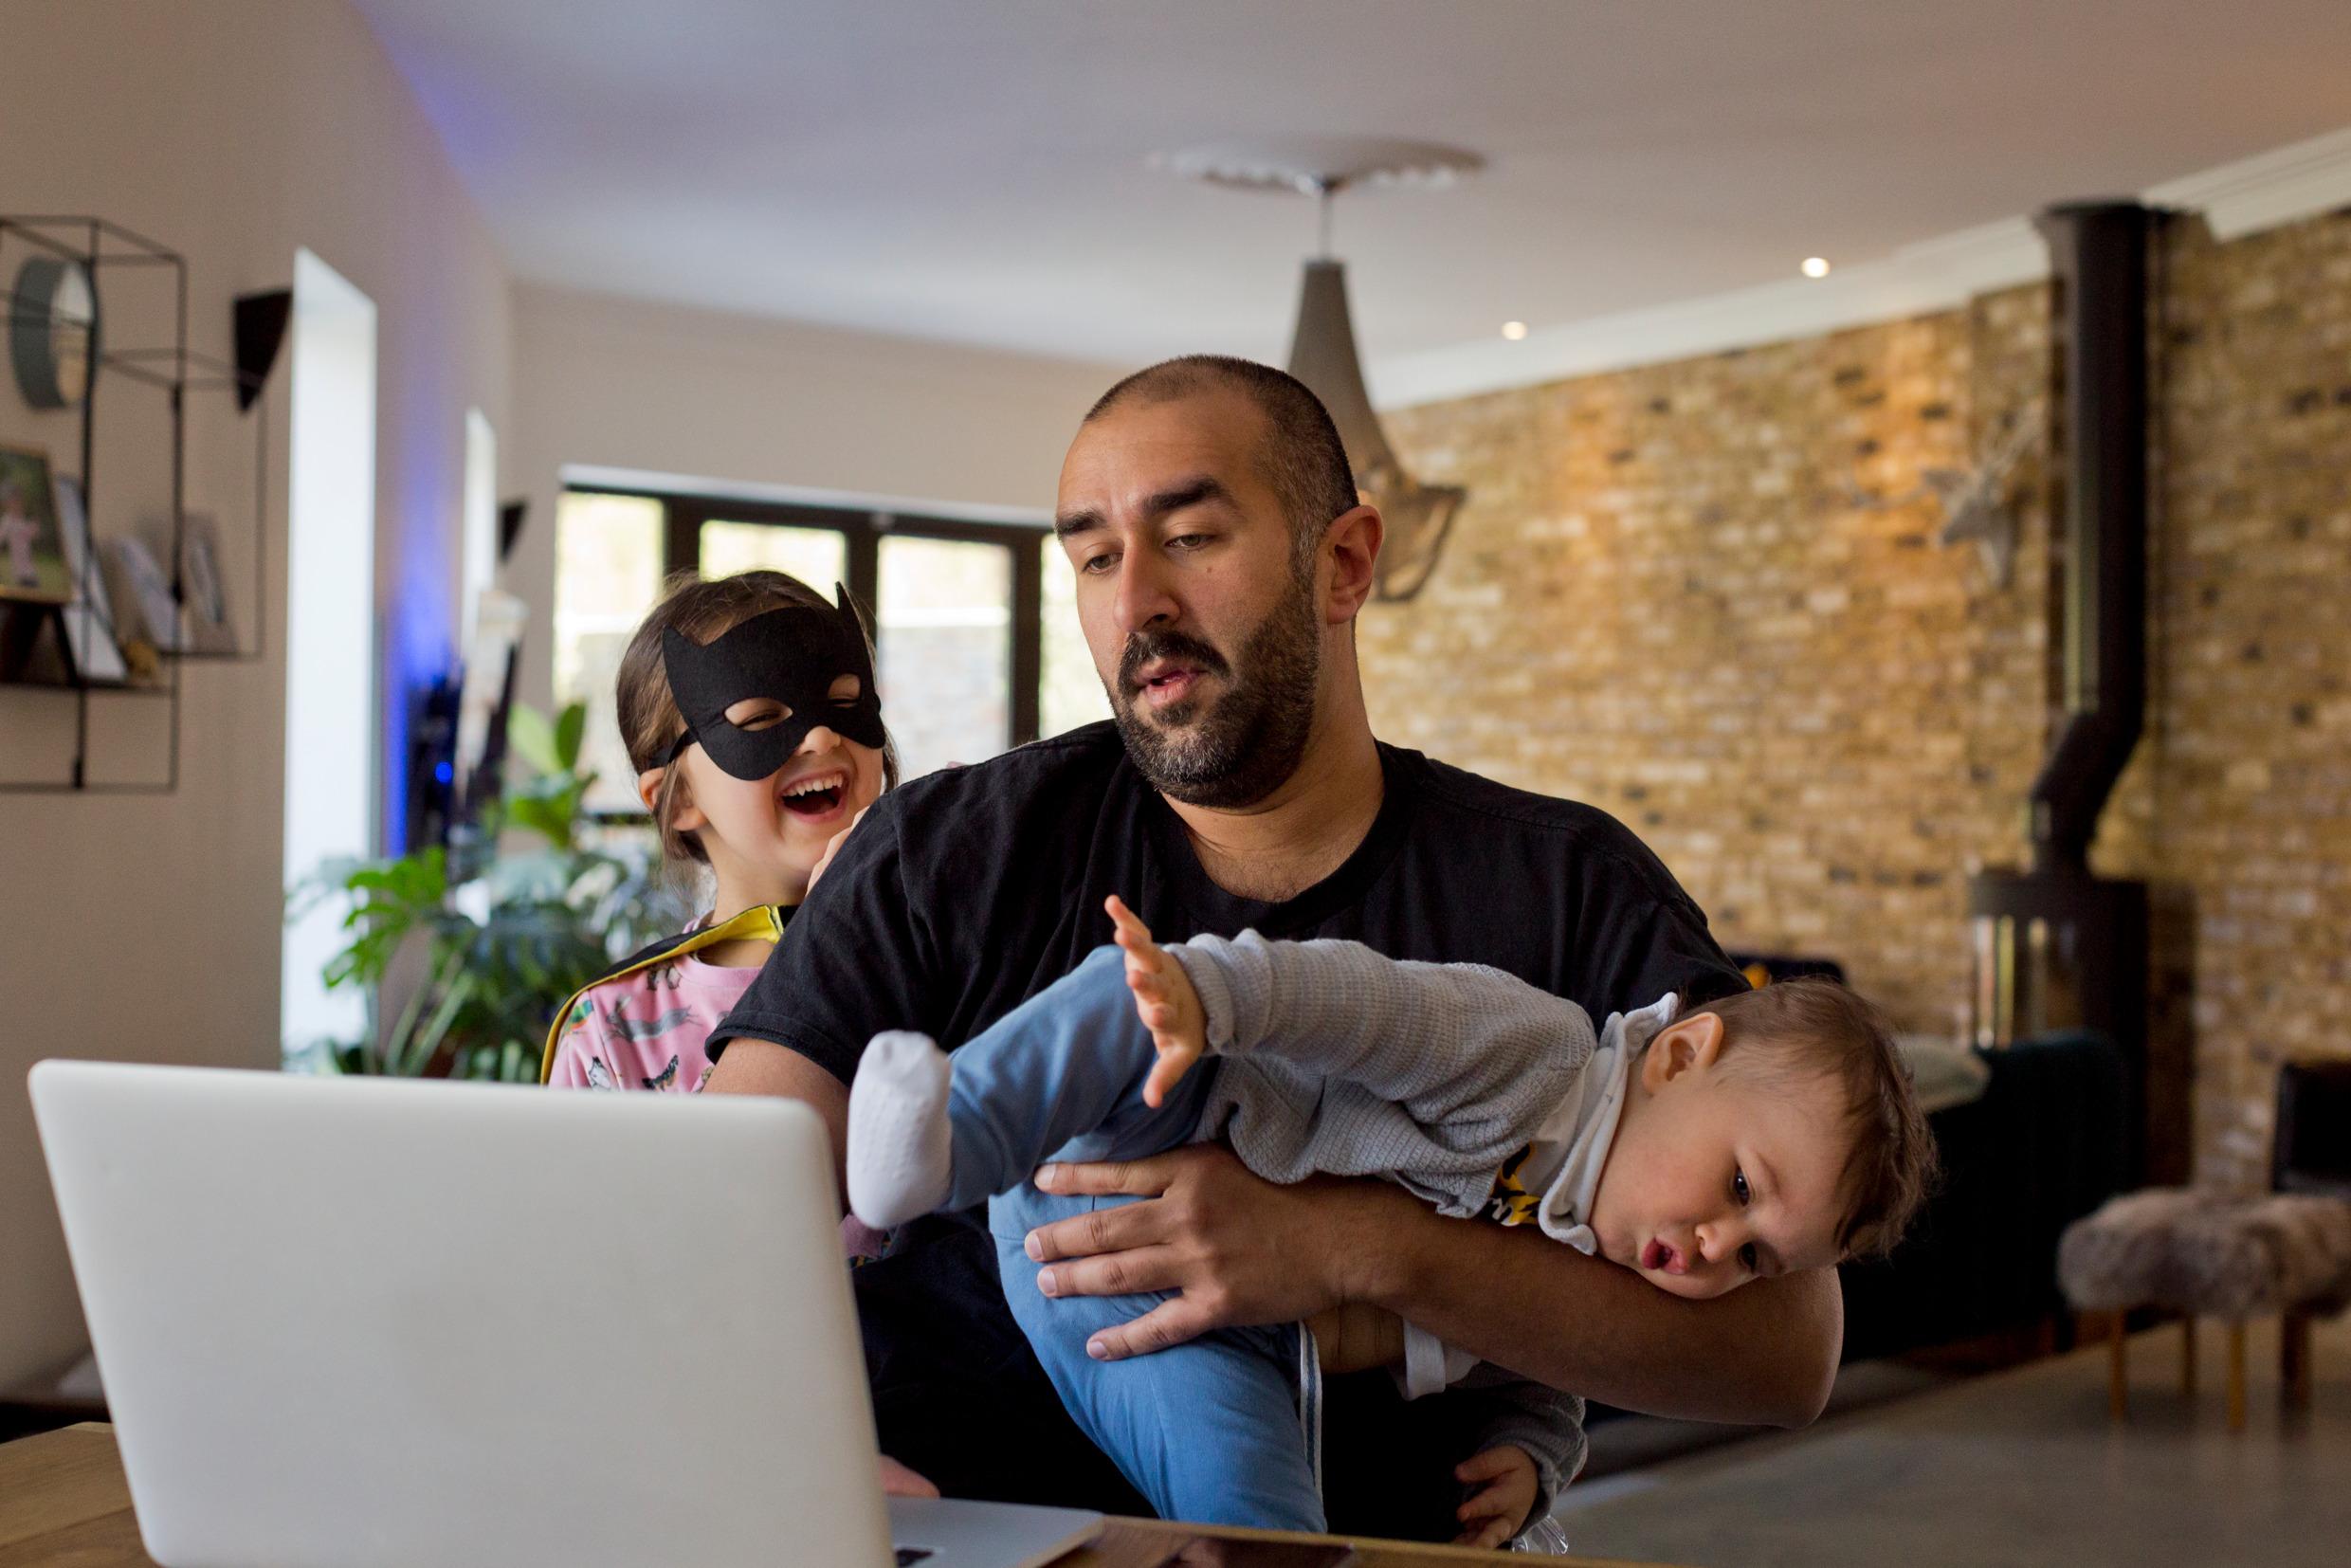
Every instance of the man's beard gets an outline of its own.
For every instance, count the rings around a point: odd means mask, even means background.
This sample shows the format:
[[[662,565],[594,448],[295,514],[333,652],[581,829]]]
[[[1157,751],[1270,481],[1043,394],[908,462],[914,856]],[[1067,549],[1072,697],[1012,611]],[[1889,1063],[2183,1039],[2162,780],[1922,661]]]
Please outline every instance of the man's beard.
[[[1121,657],[1112,699],[1116,721],[1129,756],[1147,781],[1167,796],[1189,805],[1216,809],[1243,808],[1264,799],[1294,774],[1304,753],[1314,719],[1321,653],[1311,578],[1293,577],[1291,590],[1242,644],[1236,670],[1212,646],[1176,630],[1146,629],[1130,638]],[[1189,697],[1149,717],[1138,710],[1143,695],[1135,676],[1144,665],[1160,658],[1178,659],[1224,681],[1227,690],[1203,711],[1203,699]]]

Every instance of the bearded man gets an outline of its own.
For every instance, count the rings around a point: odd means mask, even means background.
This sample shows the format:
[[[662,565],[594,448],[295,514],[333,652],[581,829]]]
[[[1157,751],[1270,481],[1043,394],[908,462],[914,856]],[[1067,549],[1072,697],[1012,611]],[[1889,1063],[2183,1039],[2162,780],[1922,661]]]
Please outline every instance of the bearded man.
[[[1692,902],[1633,834],[1597,809],[1515,790],[1376,740],[1364,707],[1352,627],[1371,593],[1382,521],[1358,496],[1339,436],[1313,393],[1278,370],[1201,355],[1154,366],[1118,383],[1089,411],[1064,462],[1054,528],[1075,569],[1081,625],[1117,719],[891,791],[849,838],[740,1006],[713,1038],[711,1091],[788,1094],[819,1107],[843,1147],[847,1087],[867,1038],[884,1029],[919,1030],[950,1050],[1073,968],[1110,935],[1103,901],[1120,894],[1156,933],[1353,939],[1396,958],[1491,964],[1604,1017],[1674,992],[1691,1005],[1743,988]],[[1841,1336],[1839,1294],[1828,1270],[1765,1280],[1709,1303],[1671,1298],[1628,1271],[1520,1231],[1447,1218],[1379,1180],[1259,1181],[1220,1147],[1198,1145],[1144,1161],[1047,1167],[1037,1180],[1066,1211],[1026,1239],[1046,1293],[1105,1322],[1088,1345],[1106,1363],[1160,1350],[1213,1328],[1287,1322],[1351,1303],[1390,1310],[1473,1355],[1555,1387],[1658,1413],[1721,1421],[1803,1424],[1826,1403]],[[1006,1307],[985,1221],[973,1214],[916,1223],[855,1277],[883,1449],[956,1494],[1142,1512],[1139,1499],[1068,1420]],[[1436,1540],[1454,1535],[1462,1424],[1445,1394],[1406,1404],[1385,1372],[1332,1378],[1325,1398],[1327,1514],[1337,1531]],[[1427,669],[1433,700],[1449,701],[1448,671]]]

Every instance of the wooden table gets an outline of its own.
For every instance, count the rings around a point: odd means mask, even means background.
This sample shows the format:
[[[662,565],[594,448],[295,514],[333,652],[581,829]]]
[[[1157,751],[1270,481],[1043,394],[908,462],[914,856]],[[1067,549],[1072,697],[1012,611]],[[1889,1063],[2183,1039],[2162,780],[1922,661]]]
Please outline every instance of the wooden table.
[[[76,1568],[154,1568],[137,1533],[127,1487],[110,1426],[85,1423],[0,1445],[0,1568],[71,1563]],[[1523,1561],[1521,1558],[1452,1547],[1358,1541],[1234,1529],[1205,1531],[1197,1526],[1115,1518],[1092,1544],[1066,1557],[1056,1568],[1164,1568],[1219,1563],[1218,1541],[1268,1541],[1352,1545],[1354,1554],[1336,1560],[1332,1568],[1389,1568]],[[1611,1568],[1599,1559],[1553,1559],[1592,1568]]]

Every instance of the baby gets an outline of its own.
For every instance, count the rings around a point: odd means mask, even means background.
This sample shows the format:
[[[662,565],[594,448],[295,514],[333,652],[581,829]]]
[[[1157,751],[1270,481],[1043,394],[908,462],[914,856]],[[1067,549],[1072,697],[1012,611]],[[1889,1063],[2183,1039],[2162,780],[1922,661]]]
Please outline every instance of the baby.
[[[1228,1330],[1151,1356],[1108,1364],[1089,1360],[1088,1336],[1156,1304],[1152,1297],[1047,1299],[1023,1244],[1033,1224],[1058,1215],[1028,1181],[1041,1161],[1139,1158],[1194,1140],[1222,1140],[1260,1177],[1288,1183],[1318,1174],[1387,1176],[1449,1215],[1527,1226],[1691,1299],[1891,1247],[1919,1203],[1932,1166],[1931,1140],[1881,1017],[1852,992],[1823,981],[1785,982],[1682,1014],[1672,994],[1595,1030],[1583,1010],[1493,968],[1392,960],[1351,941],[1200,938],[1165,947],[1114,897],[1116,940],[947,1058],[920,1034],[879,1034],[863,1057],[850,1096],[847,1181],[853,1212],[879,1228],[987,1201],[1010,1304],[1072,1416],[1164,1518],[1320,1531],[1316,1342],[1310,1324]],[[1503,1372],[1407,1325],[1371,1340],[1395,1355],[1408,1397],[1459,1384],[1478,1402],[1476,1448],[1456,1475],[1476,1489],[1461,1508],[1465,1540],[1498,1545],[1541,1516],[1582,1461],[1581,1401]]]

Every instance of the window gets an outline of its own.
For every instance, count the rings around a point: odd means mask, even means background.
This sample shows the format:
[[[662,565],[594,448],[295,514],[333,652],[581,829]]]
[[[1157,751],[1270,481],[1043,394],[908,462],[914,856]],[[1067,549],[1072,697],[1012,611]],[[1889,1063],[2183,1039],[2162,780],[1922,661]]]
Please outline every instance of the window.
[[[374,564],[375,438],[377,321],[374,302],[305,248],[296,253],[290,348],[291,405],[282,872],[288,888],[299,885],[333,858],[371,856],[378,850]],[[346,904],[322,899],[283,927],[282,939],[282,1044],[293,1050],[324,1039],[355,1040],[365,1028],[364,1001],[355,989],[330,995],[321,977],[324,965],[347,939],[341,926]]]
[[[619,813],[639,809],[616,732],[611,694],[621,650],[669,571],[691,570],[713,578],[754,568],[781,570],[827,593],[843,583],[874,613],[878,684],[904,777],[983,759],[1015,744],[1108,716],[1109,709],[1075,621],[1073,574],[1058,543],[1035,526],[894,512],[660,493],[574,488],[566,493],[557,519],[555,647],[556,700],[589,702],[589,754],[600,775],[591,807]]]
[[[471,408],[466,413],[463,501],[460,599],[461,648],[472,649],[480,596],[493,586],[498,563],[497,445],[493,428],[480,408]]]

